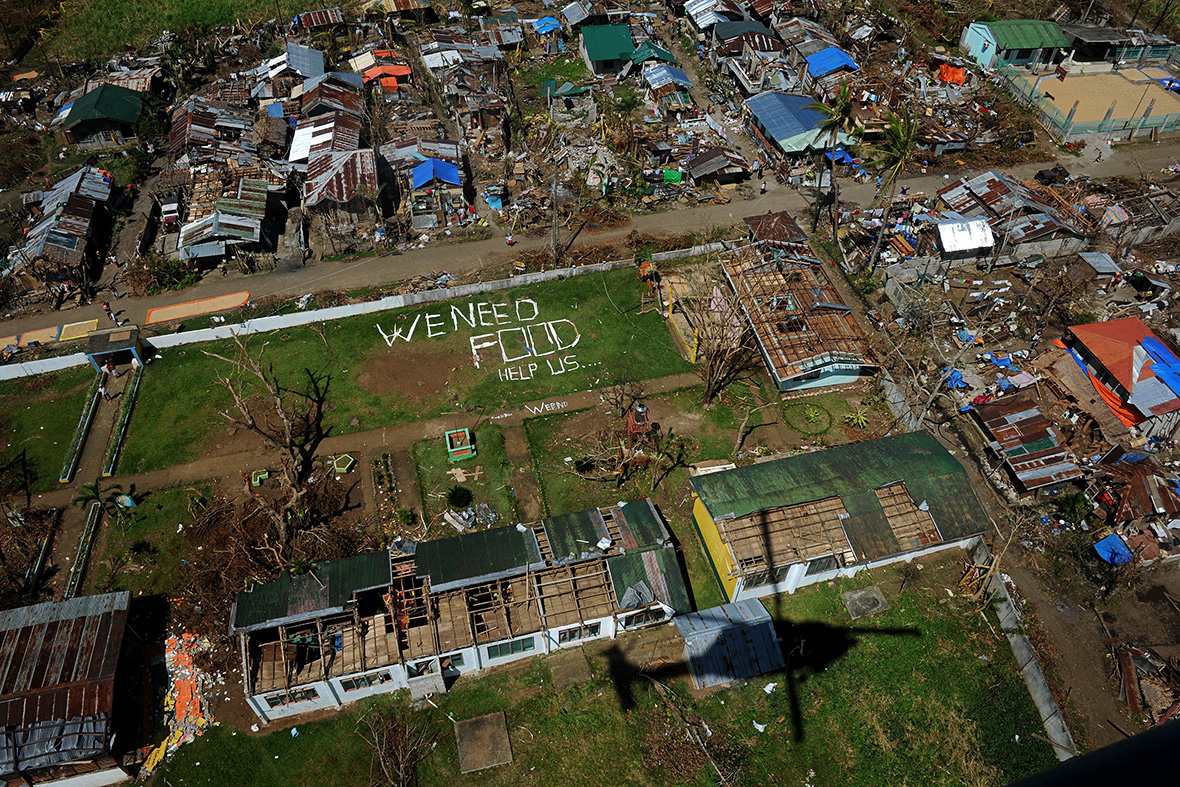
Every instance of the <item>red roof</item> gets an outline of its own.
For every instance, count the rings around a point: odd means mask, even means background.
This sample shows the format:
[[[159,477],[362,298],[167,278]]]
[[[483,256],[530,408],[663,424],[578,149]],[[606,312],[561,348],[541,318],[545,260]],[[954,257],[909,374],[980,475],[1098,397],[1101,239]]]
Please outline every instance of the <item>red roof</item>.
[[[1134,390],[1133,367],[1133,350],[1144,337],[1158,338],[1139,318],[1132,317],[1110,321],[1073,326],[1069,329],[1095,360],[1099,362],[1128,392]],[[1145,364],[1139,378],[1154,377],[1149,364]]]

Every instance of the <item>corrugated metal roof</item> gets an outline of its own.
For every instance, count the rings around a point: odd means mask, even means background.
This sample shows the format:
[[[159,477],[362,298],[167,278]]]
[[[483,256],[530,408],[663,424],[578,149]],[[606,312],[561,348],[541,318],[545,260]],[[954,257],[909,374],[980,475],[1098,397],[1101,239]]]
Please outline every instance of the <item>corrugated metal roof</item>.
[[[782,669],[786,666],[780,643],[774,629],[773,620],[761,603],[755,600],[745,600],[680,616],[673,621],[685,640],[685,654],[697,689],[719,686]]]
[[[313,154],[309,160],[307,180],[305,184],[305,204],[312,207],[326,200],[342,203],[349,202],[360,193],[366,191],[374,197],[377,193],[376,157],[372,149],[349,151],[331,151]]]
[[[991,248],[994,243],[994,237],[988,221],[984,218],[949,220],[940,222],[936,225],[941,247],[946,252],[955,252]]]
[[[454,587],[460,587],[487,579],[524,574],[530,568],[536,569],[543,566],[535,533],[531,528],[501,527],[418,544],[415,556],[417,576],[429,578],[432,590],[443,590]]]
[[[634,51],[635,47],[632,41],[629,26],[625,24],[615,24],[613,25],[600,25],[583,27],[581,31],[584,49],[590,61],[610,61],[628,59]]]
[[[649,87],[655,90],[670,84],[688,88],[693,86],[686,74],[681,70],[665,64],[647,66],[643,72],[643,76]]]
[[[299,15],[300,24],[306,28],[312,29],[343,24],[345,20],[341,9],[337,7],[313,10]]]
[[[0,612],[0,776],[18,769],[26,771],[96,755],[105,749],[114,690],[114,678],[127,618],[129,593],[122,592],[40,604]]]
[[[359,144],[361,120],[358,116],[345,112],[331,112],[313,117],[300,119],[294,134],[288,159],[292,163],[306,160],[314,153],[334,151],[344,152],[356,150]]]
[[[785,143],[793,138],[817,128],[824,121],[823,113],[807,107],[815,100],[810,96],[784,93],[775,91],[768,91],[746,99],[746,103],[768,135],[776,142]]]
[[[336,110],[345,112],[358,116],[362,115],[364,110],[364,102],[359,90],[360,84],[355,88],[349,85],[345,85],[326,77],[302,94],[302,110],[304,115],[322,114],[327,111]],[[362,82],[360,74],[353,74],[357,79],[358,83]]]
[[[616,599],[621,609],[630,589],[634,589],[637,596],[643,597],[642,586],[646,587],[659,602],[673,609],[677,615],[689,612],[691,607],[680,569],[678,557],[674,548],[666,547],[656,549],[638,550],[610,557],[606,561]]]
[[[1033,402],[1023,397],[1006,397],[976,407],[975,411],[993,443],[993,449],[1003,456],[1005,461],[1024,488],[1030,490],[1079,477],[1083,474],[1066,450],[1058,443],[1058,436],[1053,426]]]
[[[749,227],[755,241],[770,241],[782,243],[807,244],[809,239],[806,234],[794,219],[786,211],[772,212],[747,217],[742,219]]]
[[[1004,20],[1002,21],[981,23],[990,30],[997,43],[997,49],[1001,51],[1046,48],[1063,48],[1068,46],[1068,42],[1057,23],[1049,21],[1035,20]]]
[[[903,480],[911,498],[918,503],[925,501],[943,539],[952,540],[985,531],[990,527],[964,469],[931,434],[921,431],[833,447],[828,449],[690,478],[690,482],[713,519],[745,516],[758,511],[848,495],[880,488]]]
[[[238,594],[231,626],[235,632],[273,626],[342,609],[355,593],[370,589],[388,587],[392,580],[390,557],[388,550],[357,555],[317,564],[313,572],[293,576],[285,571],[273,582],[255,585],[250,590]]]
[[[1120,267],[1108,253],[1095,251],[1079,252],[1079,257],[1100,275],[1115,275],[1122,272]]]
[[[112,120],[133,126],[139,118],[142,108],[141,93],[111,84],[103,84],[74,102],[64,120],[63,127],[69,129],[85,121],[100,120]]]

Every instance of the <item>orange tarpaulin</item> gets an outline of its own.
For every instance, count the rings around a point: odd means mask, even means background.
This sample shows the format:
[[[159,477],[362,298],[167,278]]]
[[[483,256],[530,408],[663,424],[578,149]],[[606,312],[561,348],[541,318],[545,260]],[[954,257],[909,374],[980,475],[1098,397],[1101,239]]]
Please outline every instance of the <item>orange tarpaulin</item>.
[[[953,66],[947,63],[942,63],[939,68],[939,77],[942,81],[958,85],[964,85],[966,71],[964,67],[959,67]]]

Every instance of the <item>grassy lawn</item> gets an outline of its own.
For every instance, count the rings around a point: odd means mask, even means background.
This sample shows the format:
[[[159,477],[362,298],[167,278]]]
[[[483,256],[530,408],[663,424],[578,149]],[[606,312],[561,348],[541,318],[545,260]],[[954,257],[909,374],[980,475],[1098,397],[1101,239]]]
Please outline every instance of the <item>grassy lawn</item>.
[[[724,598],[692,524],[687,469],[683,466],[676,467],[652,489],[652,473],[648,470],[639,471],[621,486],[611,482],[589,481],[574,475],[566,458],[577,456],[579,447],[604,419],[614,417],[595,409],[529,419],[525,423],[534,470],[540,484],[547,514],[555,515],[611,505],[618,501],[650,497],[656,502],[680,546],[692,595],[697,608],[705,608],[723,603]],[[715,419],[723,423],[733,412],[721,404],[705,412],[700,405],[700,388],[692,387],[646,400],[656,421],[671,407],[681,407],[689,414],[709,412],[699,430],[687,435],[679,428],[672,426],[673,433],[688,437],[687,463],[728,457],[734,437],[716,430],[708,420]],[[663,426],[666,434],[672,419],[668,418]]]
[[[0,467],[12,466],[17,479],[22,477],[22,461],[27,463],[30,489],[34,492],[46,492],[58,487],[58,479],[94,373],[89,366],[51,374],[0,383]]]
[[[170,0],[145,3],[134,0],[90,0],[86,3],[70,4],[50,40],[50,47],[59,56],[75,58],[90,58],[101,57],[145,44],[165,30],[180,31],[192,27],[207,28],[272,17],[279,11],[281,18],[290,18],[294,12],[306,10],[315,5],[305,0],[204,0],[198,3]]]
[[[663,689],[634,672],[655,653],[670,656],[676,652],[676,632],[664,627],[586,646],[593,674],[591,683],[556,692],[544,657],[462,679],[421,711],[438,730],[437,747],[419,769],[425,785],[616,784],[716,784],[717,777],[692,744],[685,744],[681,718],[699,719],[709,726],[708,749],[743,784],[878,785],[1003,785],[1056,763],[1004,637],[993,633],[969,601],[944,591],[958,579],[960,553],[950,552],[912,577],[900,598],[901,573],[893,568],[806,590],[769,604],[792,651],[791,672],[771,674],[705,695],[688,691],[679,677],[681,665],[665,663],[654,669]],[[302,723],[296,739],[286,730],[256,737],[216,727],[195,743],[182,747],[157,775],[155,784],[220,785],[231,768],[237,785],[364,784],[370,756],[353,733],[367,702],[326,720]],[[514,763],[466,777],[460,775],[450,717],[460,720],[495,711],[506,712]],[[892,608],[869,619],[851,624],[839,598],[840,592],[879,583]],[[779,684],[772,694],[762,690],[770,682]]]
[[[650,379],[691,370],[675,352],[658,312],[638,313],[642,285],[631,269],[593,274],[498,293],[280,331],[250,339],[253,349],[269,342],[267,356],[285,385],[295,386],[305,367],[332,374],[326,422],[334,434],[355,432],[482,408],[487,414],[526,402],[602,386],[615,379]],[[190,461],[206,452],[213,432],[224,425],[216,413],[230,405],[230,398],[214,377],[224,364],[203,354],[204,349],[231,357],[235,350],[231,341],[168,349],[147,369],[119,470],[126,475]],[[479,349],[480,368],[474,368],[472,340],[497,343]],[[389,346],[376,326],[393,339]],[[553,335],[541,323],[552,324]],[[520,326],[533,326],[526,335]]]
[[[510,483],[512,468],[506,453],[503,434],[499,426],[486,423],[476,428],[475,437],[477,455],[473,458],[452,464],[448,459],[443,435],[417,441],[414,445],[413,457],[416,464],[423,508],[431,522],[430,537],[443,537],[456,534],[453,527],[441,520],[443,512],[447,510],[446,493],[452,487],[459,484],[449,471],[457,467],[470,474],[477,468],[484,470],[477,479],[470,477],[461,484],[473,493],[472,506],[489,505],[499,517],[494,526],[513,524],[517,521],[516,498]]]
[[[127,589],[133,594],[171,593],[175,590],[177,570],[192,548],[187,532],[178,530],[179,523],[192,524],[193,516],[190,501],[208,496],[211,490],[209,484],[194,484],[153,491],[140,501],[137,507],[120,524],[108,520],[103,529],[102,563],[93,567],[88,575],[91,592],[110,592]]]
[[[541,64],[529,64],[522,67],[518,73],[518,78],[522,83],[535,86],[539,88],[545,79],[554,79],[559,87],[566,82],[570,82],[576,85],[589,78],[589,72],[582,58],[575,51],[547,63]]]

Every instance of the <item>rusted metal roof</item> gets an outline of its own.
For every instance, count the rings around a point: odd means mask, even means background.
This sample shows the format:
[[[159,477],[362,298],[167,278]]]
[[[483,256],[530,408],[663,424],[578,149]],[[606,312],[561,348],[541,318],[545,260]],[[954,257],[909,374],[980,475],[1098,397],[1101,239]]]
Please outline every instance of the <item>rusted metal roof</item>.
[[[1175,480],[1164,477],[1161,469],[1149,458],[1137,462],[1123,461],[1108,456],[1102,459],[1101,468],[1111,476],[1124,482],[1119,490],[1115,521],[1121,523],[1133,522],[1148,517],[1175,518],[1180,512],[1180,496],[1175,487]]]
[[[991,447],[1010,469],[1025,490],[1031,491],[1042,487],[1080,477],[1083,473],[1074,463],[1073,458],[1060,443],[1055,429],[1034,402],[1019,396],[999,399],[976,407],[975,411],[992,442]]]
[[[807,244],[809,239],[806,234],[794,219],[786,211],[772,212],[747,217],[743,220],[749,227],[754,241],[773,241],[782,243]]]
[[[1073,221],[1061,211],[1038,198],[1029,187],[1004,174],[992,170],[969,179],[965,178],[939,191],[938,196],[953,210],[968,218],[986,217],[997,234],[1007,234],[1012,242],[1019,243],[1051,236],[1058,232],[1080,233]]]
[[[359,116],[363,113],[363,99],[360,93],[355,89],[332,80],[324,80],[302,95],[302,110],[304,115],[320,114],[330,110],[337,110]]]
[[[306,205],[310,208],[326,200],[345,204],[365,192],[376,195],[378,187],[377,180],[376,156],[372,149],[349,151],[331,151],[313,155],[309,162],[307,179],[304,192]]]
[[[105,84],[110,84],[147,94],[152,92],[153,83],[159,76],[161,72],[161,67],[151,67],[147,68],[133,69],[98,74],[87,81],[84,92],[89,92]]]
[[[333,8],[313,10],[299,15],[299,21],[302,26],[308,29],[314,29],[318,28],[344,24],[345,20],[340,8],[334,6]]]
[[[28,606],[0,613],[0,775],[39,768],[92,756],[104,750],[109,730],[116,667],[126,624],[129,593],[123,592]]]
[[[304,118],[300,120],[291,145],[289,160],[293,162],[304,161],[314,154],[332,151],[346,152],[357,149],[359,145],[361,121],[359,117],[346,112],[331,112],[311,118]]]

